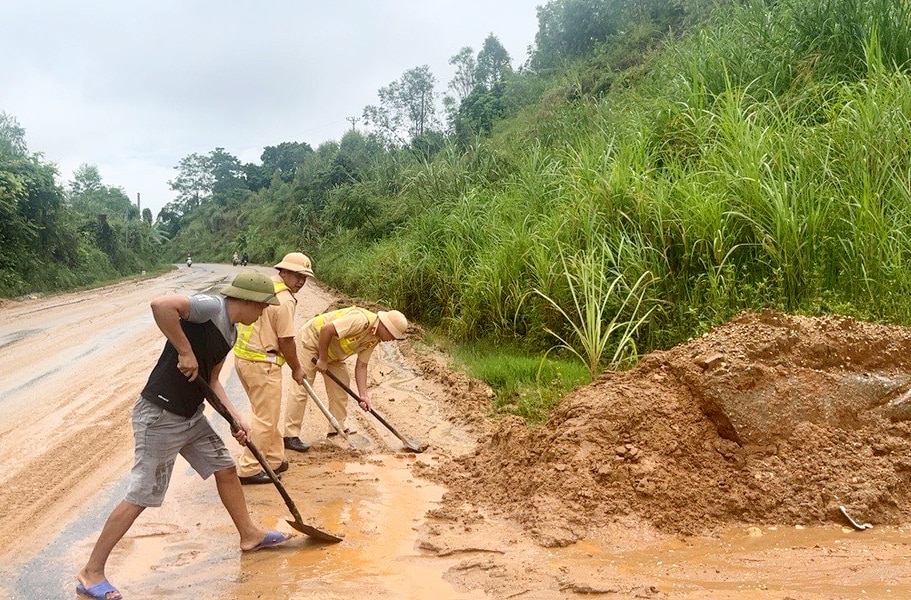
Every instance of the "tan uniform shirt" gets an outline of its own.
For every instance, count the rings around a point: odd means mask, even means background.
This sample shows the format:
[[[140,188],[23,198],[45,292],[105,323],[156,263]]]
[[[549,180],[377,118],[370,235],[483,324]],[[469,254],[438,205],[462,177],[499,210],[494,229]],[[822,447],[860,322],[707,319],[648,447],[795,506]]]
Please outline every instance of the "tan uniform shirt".
[[[301,340],[304,345],[314,352],[318,350],[319,333],[323,325],[332,323],[335,327],[339,337],[331,340],[328,350],[328,357],[330,361],[341,361],[355,354],[360,362],[367,362],[380,339],[370,331],[377,318],[376,314],[359,307],[353,306],[316,316],[303,325],[300,331]]]
[[[248,326],[241,324],[237,325],[238,332],[237,341],[235,345],[235,354],[245,358],[251,359],[250,355],[243,352],[240,348],[245,348],[248,352],[277,355],[281,353],[277,339],[287,337],[293,338],[295,333],[294,318],[297,302],[295,297],[279,278],[276,282],[276,287],[281,289],[276,294],[280,304],[268,306],[257,321]]]

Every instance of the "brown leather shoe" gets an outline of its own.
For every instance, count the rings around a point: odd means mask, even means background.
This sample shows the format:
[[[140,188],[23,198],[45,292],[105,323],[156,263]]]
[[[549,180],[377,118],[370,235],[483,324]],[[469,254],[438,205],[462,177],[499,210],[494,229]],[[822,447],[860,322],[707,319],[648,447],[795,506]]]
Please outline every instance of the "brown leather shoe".
[[[298,452],[305,452],[309,450],[310,446],[306,443],[302,441],[299,437],[283,437],[284,448],[294,450]]]

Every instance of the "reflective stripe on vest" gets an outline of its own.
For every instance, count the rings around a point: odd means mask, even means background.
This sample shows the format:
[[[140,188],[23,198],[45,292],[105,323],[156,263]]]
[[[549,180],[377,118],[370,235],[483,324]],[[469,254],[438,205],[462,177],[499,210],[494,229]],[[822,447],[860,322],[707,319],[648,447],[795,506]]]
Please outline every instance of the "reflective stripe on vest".
[[[259,362],[268,362],[282,366],[285,362],[284,357],[274,352],[264,352],[260,350],[252,350],[248,348],[248,345],[256,324],[245,325],[241,323],[237,324],[238,335],[233,350],[234,354],[239,357],[247,360]],[[284,282],[274,282],[274,291],[276,295],[280,292],[289,289]]]
[[[330,360],[343,360],[354,353],[354,346],[358,342],[369,332],[375,322],[376,316],[370,317],[372,313],[356,306],[351,307],[340,309],[332,312],[319,315],[313,318],[314,328],[318,333],[327,322],[332,322],[346,313],[351,310],[360,310],[365,313],[369,325],[367,329],[363,332],[354,336],[346,338],[339,337],[338,342],[345,356],[333,356],[331,345],[328,351]]]

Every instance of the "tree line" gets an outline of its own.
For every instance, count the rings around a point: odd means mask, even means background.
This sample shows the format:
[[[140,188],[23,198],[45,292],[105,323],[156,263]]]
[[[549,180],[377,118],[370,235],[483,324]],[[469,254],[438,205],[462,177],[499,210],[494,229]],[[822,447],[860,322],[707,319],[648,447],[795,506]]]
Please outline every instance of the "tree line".
[[[164,255],[165,234],[154,221],[148,208],[141,213],[121,189],[103,184],[97,168],[84,163],[75,173],[73,180],[64,185],[57,183],[57,165],[45,160],[41,152],[30,152],[25,139],[25,132],[14,116],[0,111],[0,296],[13,297],[32,292],[53,292],[91,285],[159,267]]]

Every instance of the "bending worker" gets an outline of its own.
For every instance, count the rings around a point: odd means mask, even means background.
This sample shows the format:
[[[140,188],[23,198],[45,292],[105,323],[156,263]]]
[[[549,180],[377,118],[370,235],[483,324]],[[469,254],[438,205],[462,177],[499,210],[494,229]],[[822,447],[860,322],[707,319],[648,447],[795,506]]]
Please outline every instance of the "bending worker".
[[[297,437],[283,439],[279,430],[283,386],[282,365],[288,363],[293,380],[300,384],[305,375],[297,356],[294,339],[296,329],[294,321],[297,302],[296,295],[313,275],[310,258],[299,252],[288,253],[274,268],[279,272],[272,276],[275,294],[280,304],[266,308],[258,320],[251,325],[239,325],[237,339],[233,349],[237,374],[250,400],[251,412],[251,439],[277,474],[288,470],[289,464],[285,459],[285,448],[303,452],[310,448]],[[242,484],[269,484],[271,480],[248,448],[244,449],[238,461],[238,475]]]
[[[348,386],[349,378],[344,360],[356,354],[355,377],[360,407],[367,412],[371,408],[367,384],[368,363],[374,349],[379,342],[405,339],[409,322],[399,310],[381,311],[375,314],[363,308],[353,306],[315,316],[298,331],[296,338],[297,352],[309,384],[314,382],[316,372],[331,372]],[[299,436],[306,407],[307,397],[305,389],[297,385],[293,390],[286,408],[284,427],[284,436]],[[353,434],[346,426],[348,396],[344,390],[324,376],[324,383],[329,402],[329,410],[343,429]],[[336,431],[332,428],[326,436],[336,435]]]
[[[219,380],[219,374],[236,336],[236,324],[254,322],[268,305],[277,303],[269,277],[260,273],[242,271],[218,296],[206,294],[161,296],[150,303],[155,322],[166,339],[165,347],[133,407],[134,461],[125,498],[111,512],[93,548],[87,563],[78,574],[76,591],[82,595],[105,600],[119,600],[123,596],[106,578],[105,568],[110,554],[145,508],[161,506],[178,456],[182,455],[203,479],[214,477],[219,496],[238,532],[240,550],[250,552],[281,544],[292,536],[262,528],[251,519],[231,454],[204,414],[204,392],[196,378],[206,381],[241,427],[233,435],[240,444],[247,444],[249,427],[231,402]]]

